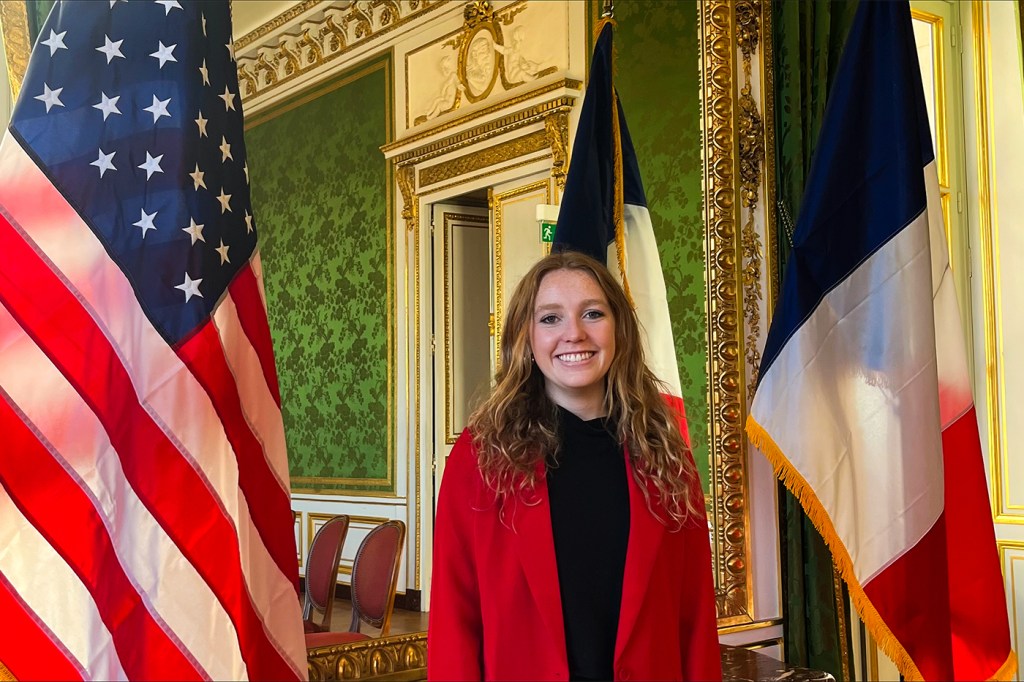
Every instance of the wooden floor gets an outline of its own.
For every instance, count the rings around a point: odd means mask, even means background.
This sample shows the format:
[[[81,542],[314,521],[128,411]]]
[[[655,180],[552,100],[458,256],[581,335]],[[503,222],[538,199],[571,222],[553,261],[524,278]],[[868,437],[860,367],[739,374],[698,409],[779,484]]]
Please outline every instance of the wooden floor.
[[[404,634],[426,631],[428,622],[427,613],[423,612],[414,612],[396,608],[393,613],[390,626],[389,635]],[[347,600],[336,599],[333,611],[330,631],[340,632],[348,630],[351,622],[351,602]],[[379,630],[363,625],[361,631],[374,637],[379,634]]]

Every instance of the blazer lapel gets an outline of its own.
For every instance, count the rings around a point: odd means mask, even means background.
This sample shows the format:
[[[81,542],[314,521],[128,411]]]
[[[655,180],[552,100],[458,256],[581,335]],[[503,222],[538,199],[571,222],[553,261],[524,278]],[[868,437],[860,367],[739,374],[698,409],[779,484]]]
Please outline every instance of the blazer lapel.
[[[543,465],[540,466],[534,494],[528,494],[529,504],[518,497],[515,502],[516,507],[511,522],[516,541],[518,556],[537,608],[560,651],[565,651],[565,636],[556,560],[550,514],[548,490]]]
[[[615,659],[619,659],[638,620],[663,534],[666,530],[666,526],[653,516],[649,510],[643,493],[633,476],[633,468],[627,451],[626,456],[626,465],[630,504],[630,528],[623,582],[623,588],[616,642]]]

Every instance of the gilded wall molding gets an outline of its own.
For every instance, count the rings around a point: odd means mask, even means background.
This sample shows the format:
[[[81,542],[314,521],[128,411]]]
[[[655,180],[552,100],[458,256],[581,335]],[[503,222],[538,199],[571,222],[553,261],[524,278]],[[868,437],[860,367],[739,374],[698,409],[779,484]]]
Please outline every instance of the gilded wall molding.
[[[456,418],[453,400],[455,379],[455,362],[452,345],[453,311],[452,288],[453,263],[450,257],[453,239],[453,225],[461,227],[472,224],[487,231],[489,227],[489,216],[464,213],[451,213],[443,211],[442,257],[443,283],[443,339],[445,396],[445,423],[444,432],[446,444],[454,446],[463,427],[456,428]]]
[[[516,106],[522,103],[548,93],[563,90],[579,92],[582,87],[582,81],[575,79],[566,78],[502,101],[493,105],[466,115],[429,128],[387,145],[381,146],[381,150],[387,154],[395,149],[399,149],[449,130],[463,126],[471,121],[490,116],[498,111]]]
[[[403,164],[412,161],[419,162],[450,153],[455,150],[495,137],[544,120],[547,115],[554,112],[571,110],[575,97],[567,94],[542,103],[514,112],[452,135],[398,154],[395,158],[396,163]],[[402,144],[391,144],[380,147],[385,153],[407,146],[409,142],[404,140]]]
[[[545,130],[553,158],[551,174],[556,182],[559,192],[564,191],[568,166],[569,136],[569,126],[568,111],[562,110],[557,110],[545,117]]]
[[[512,163],[504,163],[497,167],[492,167],[480,173],[459,177],[453,182],[431,188],[431,193],[438,193],[443,192],[461,185],[467,185],[480,179],[492,176],[498,173],[503,173],[527,166],[534,165],[552,158],[550,152],[543,154],[520,161]]]
[[[565,2],[532,2],[516,0],[496,11],[490,0],[471,0],[462,3],[464,23],[460,28],[405,53],[406,97],[405,128],[417,128],[463,107],[506,97],[509,92],[568,69],[568,31],[562,36],[552,30],[565,24]],[[558,16],[539,17],[553,8]]]
[[[746,338],[747,384],[747,399],[751,400],[757,383],[757,374],[761,358],[758,348],[761,331],[760,307],[763,299],[762,282],[763,251],[760,237],[755,226],[755,216],[759,204],[764,156],[764,123],[751,93],[750,76],[750,61],[744,57],[743,63],[746,81],[741,89],[739,101],[738,134],[740,182],[742,205],[746,212],[741,232],[743,295],[743,303]]]
[[[762,5],[762,0],[736,0],[735,5],[736,29],[736,44],[741,50],[745,62],[749,62],[758,49],[761,35]]]
[[[401,214],[406,226],[407,231],[411,231],[415,226],[417,222],[418,210],[418,199],[415,192],[415,169],[413,165],[401,165],[397,167],[396,176],[403,202],[403,206]]]
[[[705,271],[707,286],[709,445],[712,463],[711,504],[715,531],[717,606],[721,626],[750,620],[750,592],[747,553],[748,526],[745,459],[747,447],[743,426],[746,411],[742,382],[744,371],[742,257],[738,236],[736,191],[739,187],[735,119],[736,110],[735,33],[733,3],[728,0],[710,0],[700,5],[702,120],[705,132],[702,164],[706,238]]]
[[[239,54],[255,42],[276,30],[281,28],[312,9],[318,5],[325,4],[323,0],[303,0],[267,22],[234,41],[235,52]]]
[[[0,3],[0,25],[2,25],[3,38],[8,74],[12,95],[12,101],[17,101],[20,89],[28,64],[32,47],[29,32],[27,7],[25,2],[11,2],[5,1]]]
[[[419,172],[419,187],[423,188],[481,169],[547,149],[549,144],[549,137],[546,130],[539,130],[489,147],[479,152],[467,154],[423,169]]]
[[[504,316],[504,213],[506,204],[533,193],[544,193],[544,203],[550,204],[553,200],[549,179],[534,182],[499,193],[495,193],[492,188],[488,188],[488,206],[492,216],[493,232],[492,250],[494,261],[494,310],[495,326],[494,330],[495,348],[495,372],[501,368],[501,344]]]
[[[772,311],[778,296],[780,281],[776,259],[778,252],[778,230],[775,207],[777,200],[776,178],[774,170],[776,162],[774,57],[773,40],[769,39],[762,43],[762,55],[761,86],[763,92],[769,93],[768,97],[763,98],[764,108],[764,120],[769,123],[765,127],[765,167],[769,169],[765,176],[764,186],[765,190],[766,237],[767,247],[765,258],[765,267],[768,273],[768,292],[767,308]],[[773,36],[773,17],[770,10],[764,13],[762,30],[769,36]]]
[[[308,0],[289,9],[235,42],[238,75],[242,99],[247,104],[276,90],[295,79],[322,69],[357,47],[365,47],[399,27],[445,6],[446,0],[366,0],[359,2],[344,0],[318,1]]]
[[[309,650],[307,656],[309,681],[314,682],[330,680],[354,680],[372,678],[394,680],[418,680],[426,678],[426,632],[412,634],[391,636],[332,646],[319,647]]]

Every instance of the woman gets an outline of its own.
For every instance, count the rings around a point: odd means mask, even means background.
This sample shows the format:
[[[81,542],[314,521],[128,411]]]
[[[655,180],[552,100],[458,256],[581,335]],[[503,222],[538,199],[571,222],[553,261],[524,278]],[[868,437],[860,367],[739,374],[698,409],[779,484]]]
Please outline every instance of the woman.
[[[448,458],[437,507],[427,664],[429,679],[616,680],[721,679],[707,524],[699,478],[679,426],[681,405],[659,395],[656,380],[644,363],[639,324],[624,292],[604,266],[584,255],[568,252],[546,256],[527,273],[511,298],[502,337],[501,364],[493,394],[476,410]]]

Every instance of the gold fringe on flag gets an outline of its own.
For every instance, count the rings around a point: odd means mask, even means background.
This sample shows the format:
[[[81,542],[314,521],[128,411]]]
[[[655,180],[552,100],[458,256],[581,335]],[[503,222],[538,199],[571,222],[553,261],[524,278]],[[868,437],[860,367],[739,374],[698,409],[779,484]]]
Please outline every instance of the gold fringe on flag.
[[[788,459],[771,437],[752,415],[747,415],[746,432],[751,443],[763,453],[772,465],[776,475],[797,498],[806,514],[822,536],[832,555],[833,562],[850,591],[851,598],[860,616],[871,635],[885,654],[893,661],[901,674],[907,681],[921,681],[923,677],[915,663],[880,615],[854,574],[853,563],[848,551],[836,532],[830,517],[810,485]],[[1011,649],[1007,660],[989,679],[1002,682],[1012,680],[1016,669],[1016,657]]]

